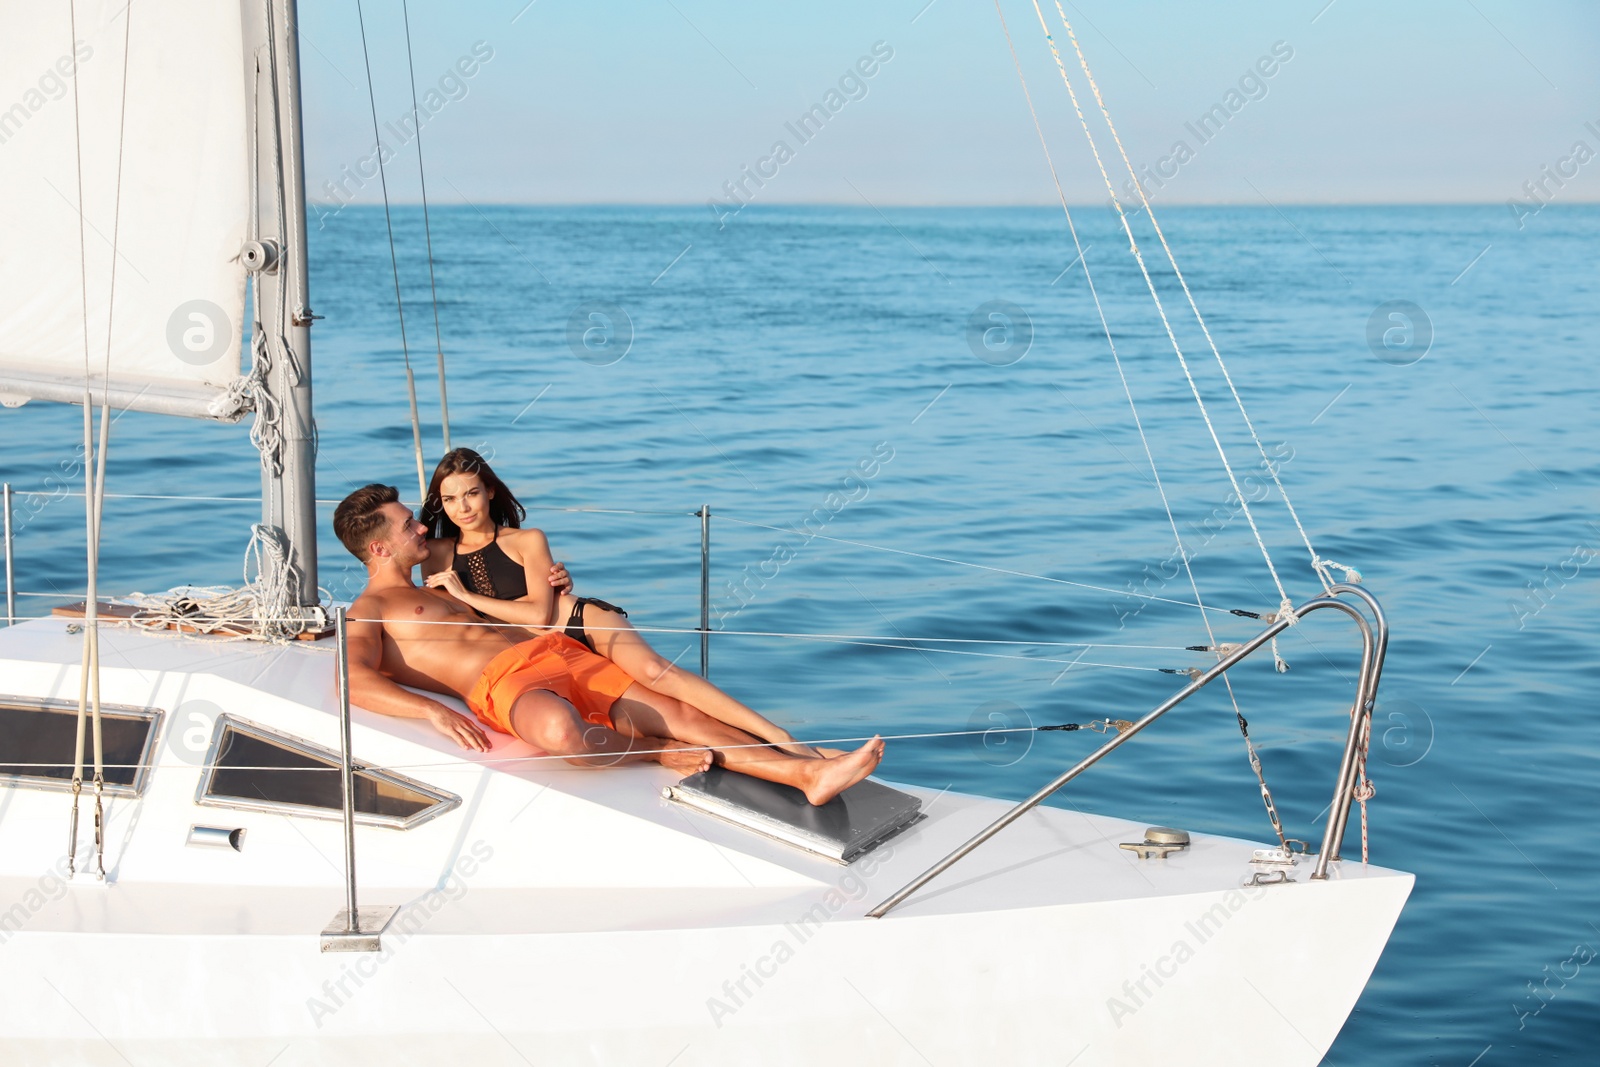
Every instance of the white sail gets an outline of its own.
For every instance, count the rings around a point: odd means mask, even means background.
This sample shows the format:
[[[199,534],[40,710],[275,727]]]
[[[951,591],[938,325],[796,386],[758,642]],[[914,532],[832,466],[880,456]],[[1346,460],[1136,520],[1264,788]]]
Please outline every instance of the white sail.
[[[235,420],[243,411],[226,393],[240,375],[246,272],[238,257],[248,231],[252,177],[240,4],[210,0],[79,0],[73,5],[52,1],[0,5],[0,401],[12,406],[28,398],[81,403],[86,373],[97,403],[107,388],[114,407]],[[124,29],[128,31],[124,112]]]

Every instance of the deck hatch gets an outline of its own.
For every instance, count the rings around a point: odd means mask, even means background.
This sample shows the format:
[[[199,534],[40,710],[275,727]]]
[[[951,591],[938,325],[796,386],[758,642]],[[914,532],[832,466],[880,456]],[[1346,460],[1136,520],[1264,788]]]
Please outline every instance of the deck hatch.
[[[218,717],[195,801],[202,805],[329,819],[342,819],[343,804],[337,752],[226,714]],[[461,798],[409,777],[356,761],[354,767],[356,822],[406,830],[459,806]]]
[[[919,798],[870,779],[862,780],[822,806],[812,806],[801,791],[786,785],[765,781],[718,767],[686,777],[663,791],[665,799],[838,863],[848,864],[924,818]]]
[[[0,784],[65,792],[71,789],[78,710],[77,702],[0,697]],[[131,797],[142,795],[151,769],[153,748],[159,733],[161,710],[101,703],[101,714],[105,792],[109,795]],[[85,782],[93,778],[92,732],[86,728],[83,751]]]

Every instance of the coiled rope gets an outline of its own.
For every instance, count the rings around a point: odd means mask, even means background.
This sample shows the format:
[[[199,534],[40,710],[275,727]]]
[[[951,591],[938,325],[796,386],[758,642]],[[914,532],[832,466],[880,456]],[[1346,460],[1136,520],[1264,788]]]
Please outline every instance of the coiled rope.
[[[151,632],[174,629],[234,640],[258,640],[281,644],[303,633],[326,631],[329,623],[324,607],[297,608],[294,602],[300,579],[299,569],[294,565],[286,537],[278,527],[254,523],[250,542],[246,550],[242,586],[181,587],[162,594],[133,593],[121,599],[138,610],[128,623]],[[319,599],[326,599],[325,591],[319,590]]]

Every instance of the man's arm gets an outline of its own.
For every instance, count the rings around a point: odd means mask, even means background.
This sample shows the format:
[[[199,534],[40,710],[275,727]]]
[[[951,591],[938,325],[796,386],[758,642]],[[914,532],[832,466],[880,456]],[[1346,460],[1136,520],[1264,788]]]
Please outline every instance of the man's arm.
[[[374,712],[406,718],[425,719],[443,734],[463,747],[486,753],[491,747],[485,734],[476,723],[458,714],[440,702],[407,689],[380,673],[382,654],[382,623],[371,620],[371,612],[382,608],[358,599],[352,610],[366,618],[349,620],[347,627],[350,699],[354,703]]]

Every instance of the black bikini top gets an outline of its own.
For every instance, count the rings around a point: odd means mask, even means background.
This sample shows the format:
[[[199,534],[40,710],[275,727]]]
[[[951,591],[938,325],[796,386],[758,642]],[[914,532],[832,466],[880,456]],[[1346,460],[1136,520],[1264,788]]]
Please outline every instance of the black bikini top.
[[[503,600],[516,600],[527,595],[526,577],[524,568],[509,557],[498,545],[498,526],[491,543],[471,553],[453,552],[451,566],[466,587],[477,594]]]

